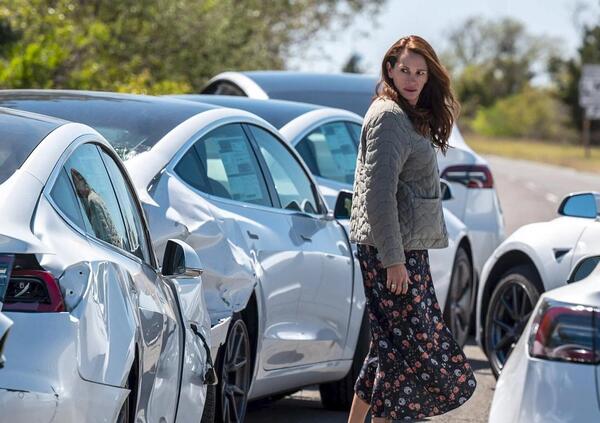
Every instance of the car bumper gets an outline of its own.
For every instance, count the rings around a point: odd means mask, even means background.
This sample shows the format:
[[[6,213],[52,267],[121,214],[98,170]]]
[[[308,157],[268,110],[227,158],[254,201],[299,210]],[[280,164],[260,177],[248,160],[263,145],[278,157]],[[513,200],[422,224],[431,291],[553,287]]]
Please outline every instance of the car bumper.
[[[522,337],[505,365],[497,383],[489,417],[489,423],[555,423],[600,422],[600,409],[597,393],[594,366],[579,364],[545,360],[530,357],[527,351],[526,337]]]
[[[81,421],[96,422],[114,422],[129,391],[123,388],[86,381],[79,374],[78,367],[76,323],[69,313],[5,313],[15,322],[5,347],[6,367],[0,371],[0,412],[2,416],[10,416],[10,422],[77,422]]]

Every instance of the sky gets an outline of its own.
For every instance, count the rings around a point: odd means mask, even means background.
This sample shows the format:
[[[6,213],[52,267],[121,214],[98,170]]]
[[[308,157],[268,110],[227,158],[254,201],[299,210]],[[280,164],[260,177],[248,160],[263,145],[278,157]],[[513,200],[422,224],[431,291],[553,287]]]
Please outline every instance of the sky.
[[[490,19],[497,19],[503,17],[512,17],[524,23],[528,32],[532,34],[557,38],[564,42],[565,56],[573,56],[580,42],[580,34],[575,23],[577,6],[583,6],[586,11],[578,14],[578,21],[592,21],[600,16],[600,0],[595,0],[408,0],[388,0],[374,23],[372,17],[360,16],[355,19],[353,24],[342,31],[322,37],[300,55],[289,60],[288,68],[294,70],[322,72],[339,72],[354,51],[362,56],[361,66],[369,73],[378,73],[381,59],[386,51],[395,41],[403,36],[412,34],[419,35],[426,39],[438,53],[446,47],[445,38],[449,28],[454,28],[468,17],[479,16]]]

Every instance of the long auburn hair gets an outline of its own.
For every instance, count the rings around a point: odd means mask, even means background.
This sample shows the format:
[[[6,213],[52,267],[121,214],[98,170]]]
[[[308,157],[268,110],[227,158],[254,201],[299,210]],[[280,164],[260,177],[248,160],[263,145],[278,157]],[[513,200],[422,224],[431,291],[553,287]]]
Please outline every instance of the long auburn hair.
[[[383,59],[381,67],[381,78],[378,82],[374,99],[381,98],[387,98],[396,102],[407,115],[418,133],[426,137],[430,137],[431,141],[445,153],[449,146],[448,140],[450,136],[452,126],[460,110],[460,105],[455,96],[450,84],[450,77],[448,71],[444,68],[430,44],[421,37],[415,35],[411,35],[402,38],[393,44],[386,53]],[[405,49],[422,56],[426,61],[428,69],[428,79],[421,92],[416,106],[412,106],[399,92],[395,86],[393,80],[389,77],[386,64],[395,66],[399,57]]]

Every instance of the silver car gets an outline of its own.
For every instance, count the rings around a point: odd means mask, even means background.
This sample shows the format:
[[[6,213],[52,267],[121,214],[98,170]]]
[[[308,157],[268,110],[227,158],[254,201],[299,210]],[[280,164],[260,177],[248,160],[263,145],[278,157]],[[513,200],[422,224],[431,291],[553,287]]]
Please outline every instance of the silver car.
[[[99,133],[89,127],[35,114],[0,108],[0,302],[4,314],[14,322],[4,350],[7,365],[0,372],[0,411],[12,422],[148,422],[201,421],[209,373],[209,323],[202,293],[199,259],[190,247],[180,241],[167,242],[162,274],[158,269],[140,204],[127,175],[113,149]]]
[[[295,390],[310,384],[328,384],[323,403],[338,407],[348,406],[352,398],[352,386],[361,365],[362,351],[355,352],[358,336],[366,336],[368,328],[363,323],[364,300],[361,276],[343,227],[329,214],[315,182],[301,159],[270,124],[249,112],[171,99],[103,93],[7,91],[0,93],[0,104],[87,123],[102,133],[124,158],[146,211],[157,251],[163,251],[169,237],[187,241],[203,260],[205,294],[213,325],[231,317],[226,338],[217,359],[217,371],[220,382],[217,394],[217,421],[243,421],[247,400]],[[213,346],[220,344],[219,336],[213,332]]]
[[[258,115],[279,129],[290,145],[295,148],[311,171],[330,209],[334,211],[339,192],[343,190],[352,191],[357,153],[362,123],[362,118],[354,113],[345,110],[302,103],[277,100],[265,100],[236,96],[206,95],[182,95],[177,97],[183,99],[242,109]],[[475,310],[476,288],[474,277],[472,243],[465,225],[445,207],[443,208],[449,239],[449,247],[442,249],[434,249],[430,251],[432,267],[431,269],[438,299],[444,307],[444,314],[454,335],[460,344],[464,345],[474,324],[471,317]],[[349,234],[349,220],[341,221]],[[451,190],[444,181],[445,191]],[[444,206],[451,200],[446,199]]]

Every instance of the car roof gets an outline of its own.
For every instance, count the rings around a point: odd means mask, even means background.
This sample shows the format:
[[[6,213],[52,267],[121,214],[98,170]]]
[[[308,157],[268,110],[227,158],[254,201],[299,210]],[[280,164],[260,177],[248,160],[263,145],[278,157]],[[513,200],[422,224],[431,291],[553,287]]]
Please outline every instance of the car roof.
[[[203,92],[209,94],[211,85],[219,80],[230,80],[237,84],[243,84],[245,78],[249,85],[259,86],[268,98],[304,102],[349,110],[363,116],[368,108],[375,93],[378,77],[374,75],[343,73],[334,74],[284,71],[249,71],[247,72],[228,72],[220,74],[210,80]]]
[[[186,94],[171,96],[179,99],[199,102],[248,111],[262,118],[275,127],[279,129],[291,121],[304,114],[314,110],[324,109],[324,106],[303,103],[279,100],[271,100],[257,99],[239,96]]]
[[[67,122],[57,119],[37,114],[14,110],[0,107],[0,183],[9,178],[23,163],[44,138],[50,133]]]
[[[0,90],[0,107],[6,107],[38,113],[85,124],[97,130],[119,151],[119,146],[134,142],[136,148],[142,146],[146,149],[150,148],[167,133],[184,121],[197,114],[217,108],[212,105],[189,102],[170,98],[105,92],[59,90]],[[118,124],[120,131],[119,136],[128,135],[130,139],[116,138],[115,132],[109,129]]]

